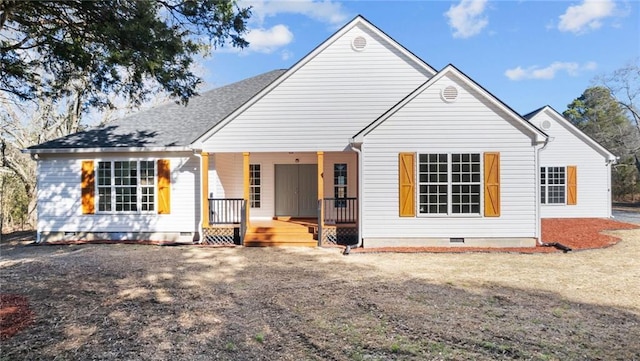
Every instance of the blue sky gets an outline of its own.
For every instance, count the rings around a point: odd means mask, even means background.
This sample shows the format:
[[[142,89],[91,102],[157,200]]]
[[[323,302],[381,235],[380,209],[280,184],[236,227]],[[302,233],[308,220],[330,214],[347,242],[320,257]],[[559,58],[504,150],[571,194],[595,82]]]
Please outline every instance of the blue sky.
[[[640,1],[579,0],[573,1],[488,1],[484,0],[432,1],[323,1],[301,0],[295,1],[241,0],[240,5],[253,5],[253,15],[249,23],[250,31],[246,38],[251,42],[250,48],[240,51],[228,48],[216,50],[212,56],[204,60],[199,70],[206,82],[204,89],[220,86],[274,69],[289,68],[359,13],[409,50],[438,70],[451,63],[522,115],[548,103],[561,113],[570,102],[592,84],[596,76],[611,72],[640,56]]]

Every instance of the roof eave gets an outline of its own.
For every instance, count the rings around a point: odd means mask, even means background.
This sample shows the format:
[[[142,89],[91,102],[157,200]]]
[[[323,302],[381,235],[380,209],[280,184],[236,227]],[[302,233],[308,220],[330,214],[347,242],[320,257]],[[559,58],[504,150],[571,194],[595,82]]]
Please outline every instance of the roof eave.
[[[189,152],[193,150],[190,146],[169,146],[167,147],[104,147],[82,148],[54,148],[40,149],[36,148],[34,149],[28,148],[22,150],[22,153],[35,155],[36,154],[73,154],[96,153],[115,153],[138,152]]]

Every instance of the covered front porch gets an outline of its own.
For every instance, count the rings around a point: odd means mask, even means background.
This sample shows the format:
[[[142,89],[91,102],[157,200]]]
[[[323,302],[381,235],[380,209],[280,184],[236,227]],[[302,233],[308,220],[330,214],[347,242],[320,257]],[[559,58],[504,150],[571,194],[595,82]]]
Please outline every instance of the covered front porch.
[[[231,244],[249,246],[303,246],[354,245],[358,243],[359,206],[358,202],[357,157],[355,152],[320,152],[253,153],[221,153],[215,154],[201,153],[202,185],[202,229],[200,242],[211,244]]]

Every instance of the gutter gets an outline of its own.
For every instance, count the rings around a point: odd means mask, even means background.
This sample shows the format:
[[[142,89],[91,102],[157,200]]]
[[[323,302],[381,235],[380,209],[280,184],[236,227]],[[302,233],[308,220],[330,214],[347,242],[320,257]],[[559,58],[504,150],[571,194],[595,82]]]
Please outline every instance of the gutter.
[[[21,150],[22,153],[29,154],[69,154],[92,153],[110,153],[133,152],[191,152],[193,149],[187,146],[170,146],[168,147],[108,147],[86,148],[62,148],[40,149],[29,149],[29,148]]]
[[[363,236],[363,218],[362,214],[363,204],[364,199],[363,198],[363,163],[362,159],[363,157],[361,149],[362,145],[362,142],[356,142],[354,138],[351,138],[349,144],[350,148],[357,153],[358,157],[358,233],[359,237],[357,247],[364,247]]]

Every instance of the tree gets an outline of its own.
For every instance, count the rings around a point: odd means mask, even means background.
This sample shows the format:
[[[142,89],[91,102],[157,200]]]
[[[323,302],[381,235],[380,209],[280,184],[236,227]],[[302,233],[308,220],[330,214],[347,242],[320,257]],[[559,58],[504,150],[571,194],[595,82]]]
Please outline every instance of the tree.
[[[638,131],[640,131],[640,57],[638,57],[621,68],[609,74],[598,77],[596,81],[606,87],[616,99],[618,103],[628,114]]]
[[[586,89],[581,96],[570,103],[567,110],[562,114],[584,132],[620,158],[619,162],[613,167],[613,193],[616,198],[639,192],[638,185],[639,174],[635,164],[640,148],[640,134],[627,115],[624,108],[612,94],[608,88],[603,86],[597,86]]]
[[[130,108],[139,106],[151,96],[162,92],[184,104],[194,95],[201,80],[193,71],[193,58],[200,53],[226,45],[243,48],[249,45],[243,37],[251,8],[241,8],[232,0],[174,0],[36,1],[0,0],[0,171],[2,175],[2,219],[14,224],[33,221],[35,206],[35,163],[21,149],[81,130],[87,125],[82,121],[91,109],[101,111],[103,121],[114,114],[115,105],[124,103]]]
[[[139,105],[150,94],[164,91],[184,104],[194,95],[201,79],[192,72],[193,57],[201,51],[226,45],[243,48],[249,44],[241,37],[246,31],[246,22],[250,15],[250,8],[241,8],[232,0],[174,0],[36,1],[0,0],[0,91],[3,97],[13,99],[18,102],[35,99],[37,95],[56,99],[78,93],[88,106],[102,108],[111,105],[104,94],[114,92]]]

